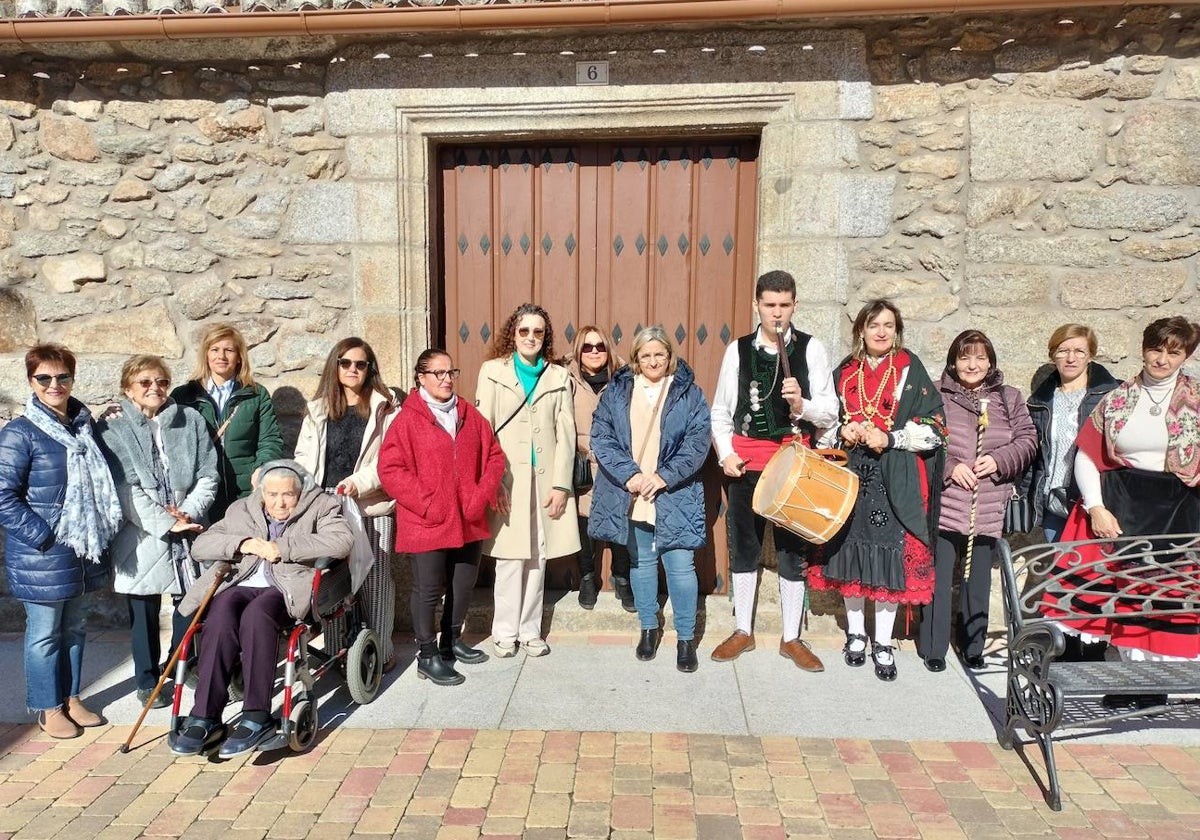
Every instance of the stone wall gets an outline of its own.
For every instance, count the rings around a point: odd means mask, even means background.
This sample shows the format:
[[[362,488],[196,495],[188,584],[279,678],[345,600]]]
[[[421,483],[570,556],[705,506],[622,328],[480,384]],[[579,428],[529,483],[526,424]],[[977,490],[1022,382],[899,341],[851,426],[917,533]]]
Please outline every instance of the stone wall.
[[[212,320],[233,320],[247,333],[254,369],[273,392],[291,437],[328,347],[345,334],[362,333],[377,347],[386,377],[397,384],[428,336],[435,299],[437,221],[430,211],[430,148],[440,142],[483,142],[535,136],[657,136],[726,131],[761,132],[757,267],[791,269],[801,281],[802,324],[843,351],[851,315],[867,297],[891,295],[907,315],[910,342],[936,370],[954,333],[977,325],[992,334],[1010,380],[1025,385],[1045,356],[1044,341],[1056,324],[1078,319],[1099,329],[1102,359],[1123,376],[1135,371],[1140,330],[1158,314],[1196,313],[1200,167],[1200,12],[1193,7],[1128,9],[735,28],[433,40],[341,45],[325,42],[128,43],[121,61],[115,45],[60,45],[0,59],[0,413],[11,417],[28,395],[20,353],[33,340],[61,340],[82,352],[77,394],[94,405],[115,397],[120,363],[131,352],[163,353],[179,382],[191,376],[197,334]],[[599,89],[574,86],[576,59],[609,59],[614,84]]]

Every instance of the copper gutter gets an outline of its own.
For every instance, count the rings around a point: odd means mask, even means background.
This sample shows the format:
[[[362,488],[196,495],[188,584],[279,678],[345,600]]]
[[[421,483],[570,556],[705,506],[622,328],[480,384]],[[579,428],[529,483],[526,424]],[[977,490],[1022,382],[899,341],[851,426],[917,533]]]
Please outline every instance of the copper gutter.
[[[612,27],[700,23],[771,22],[821,17],[890,16],[937,13],[1054,9],[1107,6],[1165,5],[1151,0],[929,0],[595,0],[591,2],[528,3],[517,5],[484,5],[218,14],[178,14],[89,17],[13,18],[0,20],[0,44],[51,42],[327,36],[427,32],[458,33],[571,27],[585,29]],[[1181,0],[1167,0],[1167,4],[1185,5]]]

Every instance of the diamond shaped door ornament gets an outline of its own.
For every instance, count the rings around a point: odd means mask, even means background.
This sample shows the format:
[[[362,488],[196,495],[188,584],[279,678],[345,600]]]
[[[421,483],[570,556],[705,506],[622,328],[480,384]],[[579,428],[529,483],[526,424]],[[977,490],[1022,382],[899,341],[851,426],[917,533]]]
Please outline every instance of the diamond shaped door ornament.
[[[481,149],[478,164],[482,168],[487,168],[491,166],[491,157],[488,149]]]
[[[617,171],[621,171],[620,170],[625,161],[623,149],[617,148],[614,152],[611,159],[612,164]]]
[[[618,234],[613,241],[613,248],[616,256],[620,256],[620,255],[624,248],[623,238]]]
[[[460,172],[462,172],[468,164],[468,160],[464,149],[458,149],[454,156],[455,168]]]
[[[686,254],[690,243],[688,238],[686,235],[681,233],[677,245],[681,254]]]
[[[666,170],[671,162],[671,157],[668,149],[664,148],[660,152],[658,161],[661,169]]]
[[[523,149],[520,158],[520,163],[523,169],[527,171],[532,164],[532,157],[529,149]]]
[[[569,322],[564,331],[565,338],[569,342],[573,342],[576,332],[576,330],[572,322]]]
[[[489,339],[492,333],[487,322],[484,322],[480,330],[480,335],[482,340],[486,343]]]
[[[661,257],[664,256],[669,247],[669,243],[664,234],[661,233],[656,245]]]
[[[491,241],[488,235],[485,233],[480,240],[480,247],[484,255],[487,255],[490,249],[491,245]]]
[[[623,334],[622,330],[619,324],[615,324],[613,328],[612,333],[613,339],[615,344],[620,344]]]
[[[569,233],[564,242],[565,247],[569,256],[573,254],[577,244],[576,240],[572,233]]]
[[[553,162],[553,158],[549,149],[543,150],[541,165],[547,173],[550,169]]]
[[[698,246],[701,252],[702,256],[706,256],[712,244],[706,234],[703,234],[698,244]]]
[[[647,241],[643,235],[639,233],[638,237],[635,241],[635,246],[639,255],[643,254],[648,244]]]
[[[723,324],[722,328],[719,335],[723,345],[728,345],[731,335],[729,328],[727,324]]]
[[[643,148],[639,150],[638,164],[640,169],[644,170],[648,164],[649,160],[649,153],[647,149]]]
[[[727,233],[722,243],[722,246],[727,256],[730,255],[734,247],[735,243],[731,233]]]
[[[507,256],[511,249],[513,243],[511,238],[506,232],[501,241],[501,246],[503,253]]]
[[[684,343],[687,334],[682,324],[679,324],[674,334],[677,345],[681,345]]]
[[[507,171],[511,163],[511,155],[509,149],[503,149],[500,153],[498,159],[499,164],[503,171]]]
[[[457,245],[461,255],[466,253],[465,252],[469,246],[469,243],[464,233],[460,233],[457,241]]]
[[[730,170],[735,169],[739,161],[739,149],[735,146],[729,149],[727,160]]]
[[[528,254],[530,248],[532,243],[527,233],[523,233],[519,242],[519,244],[524,254]]]
[[[701,162],[705,169],[710,168],[713,160],[713,155],[711,147],[706,147],[702,150],[701,157]]]
[[[549,234],[547,232],[541,241],[541,245],[543,250],[546,255],[549,255],[553,246],[553,242]]]
[[[566,165],[569,172],[573,170],[573,166],[577,163],[573,148],[569,148],[566,157]]]
[[[635,336],[643,330],[643,326],[640,322],[636,324],[635,329]]]
[[[696,332],[696,337],[699,344],[702,345],[705,343],[708,333],[705,325],[702,323]]]
[[[462,322],[458,331],[458,335],[460,338],[460,342],[465,344],[469,338],[470,332],[468,326],[465,322]]]

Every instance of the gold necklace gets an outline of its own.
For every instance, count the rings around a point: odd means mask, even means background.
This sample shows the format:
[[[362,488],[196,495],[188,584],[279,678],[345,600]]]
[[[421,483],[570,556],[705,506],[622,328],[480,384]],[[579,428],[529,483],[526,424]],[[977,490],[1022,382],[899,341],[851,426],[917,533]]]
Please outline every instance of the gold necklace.
[[[873,422],[877,414],[887,430],[892,430],[894,423],[894,417],[898,406],[894,401],[890,413],[883,411],[881,403],[890,379],[895,378],[896,372],[893,362],[893,354],[889,353],[886,358],[887,366],[874,397],[868,397],[866,392],[864,372],[866,365],[866,360],[861,360],[856,375],[856,383],[860,399],[860,413],[869,420]],[[849,409],[849,405],[844,383],[841,395],[844,408],[844,422],[850,422],[852,415]]]

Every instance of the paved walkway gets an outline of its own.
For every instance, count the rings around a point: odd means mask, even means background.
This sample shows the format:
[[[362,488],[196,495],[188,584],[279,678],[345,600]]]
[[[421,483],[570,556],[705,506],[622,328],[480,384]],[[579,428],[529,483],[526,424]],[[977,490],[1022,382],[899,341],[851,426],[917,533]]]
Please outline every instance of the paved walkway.
[[[166,710],[152,712],[130,755],[117,752],[139,710],[132,695],[126,634],[100,633],[88,642],[85,696],[113,722],[71,742],[52,742],[38,732],[25,713],[19,635],[0,634],[0,718],[0,814],[0,840],[33,838],[338,838],[388,835],[439,840],[466,838],[687,838],[723,840],[812,836],[933,838],[1053,836],[1065,838],[1200,838],[1200,720],[1186,712],[1064,743],[1058,749],[1064,811],[1051,812],[1021,755],[996,747],[995,728],[1003,696],[1002,659],[981,676],[965,672],[954,663],[945,674],[928,674],[908,645],[899,653],[900,679],[889,686],[841,663],[836,638],[813,639],[829,670],[817,675],[801,673],[776,653],[777,638],[759,637],[759,649],[723,666],[706,658],[720,638],[702,641],[700,671],[685,676],[674,669],[674,639],[669,633],[657,660],[639,664],[632,655],[634,634],[551,634],[551,656],[490,661],[468,669],[465,685],[441,689],[418,679],[411,667],[397,668],[374,703],[355,708],[335,681],[320,687],[322,730],[310,754],[254,754],[229,761],[174,758],[165,746]],[[413,647],[399,639],[402,663]],[[1040,755],[1027,755],[1041,774]]]

